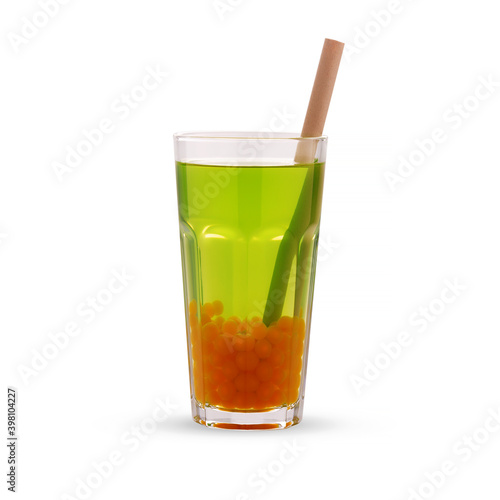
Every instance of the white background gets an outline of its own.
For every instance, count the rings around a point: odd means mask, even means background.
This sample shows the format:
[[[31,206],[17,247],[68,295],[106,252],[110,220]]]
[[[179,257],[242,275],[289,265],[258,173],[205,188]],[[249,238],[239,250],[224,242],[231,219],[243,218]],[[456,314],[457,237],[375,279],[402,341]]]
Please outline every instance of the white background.
[[[69,0],[45,25],[20,42],[23,26],[41,10],[34,0],[3,1],[0,16],[1,33],[0,314],[3,384],[19,388],[18,499],[80,498],[74,488],[115,451],[123,460],[88,498],[202,498],[218,500],[310,497],[313,491],[325,498],[386,500],[410,498],[410,488],[421,492],[421,498],[461,499],[499,497],[500,434],[487,415],[500,407],[499,320],[499,137],[500,87],[498,9],[492,0],[402,0],[397,8],[387,0],[308,0],[230,0],[217,11],[211,0],[169,1]],[[171,133],[181,130],[261,130],[269,126],[278,109],[294,115],[284,130],[300,131],[324,37],[347,42],[325,131],[330,138],[322,224],[322,251],[317,275],[304,421],[287,431],[247,433],[206,429],[191,423]],[[52,167],[106,117],[115,126],[79,165],[59,180]],[[134,278],[90,324],[76,312],[80,303],[105,288],[114,271],[124,270]],[[447,138],[391,191],[385,173],[398,172],[399,156],[409,158],[417,141],[430,138],[435,128],[442,128]],[[37,374],[23,379],[19,371],[72,320],[83,330]],[[177,407],[137,448],[125,444],[126,434],[155,414],[155,398],[168,398]],[[352,376],[362,377],[367,362],[387,363],[381,347],[405,331],[413,341],[357,392]],[[129,114],[115,103],[142,82],[148,67],[170,72]],[[438,313],[421,334],[409,318],[431,302]],[[423,484],[447,460],[455,469],[439,489]],[[452,304],[438,302],[447,278],[466,287]],[[498,83],[481,102],[472,98],[482,77]],[[286,443],[302,448],[291,464],[277,463]],[[270,469],[272,482],[254,483],[259,468]],[[470,110],[468,118],[453,119],[465,99]],[[375,21],[374,14],[390,7],[398,11]],[[486,444],[459,444],[467,434]],[[6,447],[1,470],[6,471]]]

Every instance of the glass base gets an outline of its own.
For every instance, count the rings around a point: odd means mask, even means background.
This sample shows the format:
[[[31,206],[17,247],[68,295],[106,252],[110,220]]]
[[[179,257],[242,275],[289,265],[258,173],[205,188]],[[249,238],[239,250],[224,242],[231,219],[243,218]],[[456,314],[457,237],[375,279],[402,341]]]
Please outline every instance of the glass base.
[[[258,430],[281,429],[287,428],[298,424],[302,420],[303,408],[303,400],[299,400],[293,405],[262,411],[242,410],[244,411],[231,411],[205,405],[205,408],[197,402],[195,398],[192,398],[192,412],[194,421],[199,424],[208,427],[243,430]]]

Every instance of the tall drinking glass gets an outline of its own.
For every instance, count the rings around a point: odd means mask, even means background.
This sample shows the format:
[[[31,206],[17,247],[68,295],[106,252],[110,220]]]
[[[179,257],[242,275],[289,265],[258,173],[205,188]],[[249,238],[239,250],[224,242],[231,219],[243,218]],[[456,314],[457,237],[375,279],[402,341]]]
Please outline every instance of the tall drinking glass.
[[[302,138],[298,135],[281,133],[181,133],[174,135],[183,278],[192,409],[194,421],[207,426],[243,429],[284,428],[299,423],[302,417],[321,206],[327,142],[327,137]],[[302,161],[304,151],[309,151],[308,160]]]

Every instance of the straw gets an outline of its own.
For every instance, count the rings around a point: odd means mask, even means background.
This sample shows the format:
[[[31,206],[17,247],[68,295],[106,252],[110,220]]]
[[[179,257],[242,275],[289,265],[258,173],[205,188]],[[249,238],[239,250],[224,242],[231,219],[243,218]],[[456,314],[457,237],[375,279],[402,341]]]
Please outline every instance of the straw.
[[[296,207],[288,228],[282,238],[278,252],[263,316],[263,322],[268,326],[281,316],[292,263],[297,254],[297,268],[304,265],[311,254],[312,248],[306,237],[302,243],[299,256],[299,243],[301,237],[314,219],[319,219],[319,214],[311,214],[311,204],[313,193],[313,186],[317,188],[322,179],[318,179],[314,165],[317,140],[299,140],[294,163],[301,164],[310,164]],[[301,137],[317,137],[322,135],[341,58],[344,44],[335,40],[325,39],[324,44],[303,127]],[[296,282],[296,288],[294,314],[299,316],[300,300],[302,295],[303,283]]]
[[[310,99],[308,109],[305,118],[301,135],[303,137],[317,137],[322,135],[337,75],[344,46],[344,44],[335,40],[325,39],[325,40]],[[297,150],[295,158],[295,163],[313,163],[316,149],[316,141],[300,141]]]

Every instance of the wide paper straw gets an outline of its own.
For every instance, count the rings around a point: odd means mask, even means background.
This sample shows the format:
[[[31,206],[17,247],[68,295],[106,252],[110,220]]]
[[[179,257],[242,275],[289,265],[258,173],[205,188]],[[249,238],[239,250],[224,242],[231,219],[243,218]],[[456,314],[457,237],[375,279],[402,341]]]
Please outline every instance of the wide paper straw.
[[[310,99],[301,134],[302,138],[322,136],[339,67],[344,45],[344,43],[329,39],[325,39]],[[307,140],[299,142],[295,158],[295,163],[313,163],[317,145],[317,141]]]
[[[311,252],[308,243],[303,244],[299,256],[298,245],[301,236],[307,228],[311,219],[311,200],[315,171],[313,166],[318,140],[303,140],[299,139],[295,157],[295,163],[302,164],[311,164],[311,168],[307,172],[294,214],[279,246],[263,317],[263,322],[268,326],[282,315],[283,301],[288,284],[288,278],[294,257],[297,255],[297,265],[302,265],[304,260],[310,258]],[[335,40],[325,39],[323,48],[301,135],[303,137],[317,137],[322,135],[341,58],[344,44]],[[303,287],[301,283],[296,290],[294,314],[298,315],[300,298],[302,294]]]

